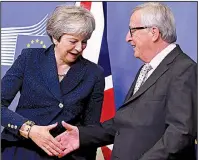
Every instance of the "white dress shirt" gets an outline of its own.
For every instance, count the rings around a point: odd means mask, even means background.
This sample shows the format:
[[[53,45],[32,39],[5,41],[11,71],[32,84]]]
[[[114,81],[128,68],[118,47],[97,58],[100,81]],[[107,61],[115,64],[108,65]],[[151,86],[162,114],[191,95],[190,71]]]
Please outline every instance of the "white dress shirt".
[[[150,62],[149,64],[151,65],[152,69],[148,72],[146,80],[147,78],[148,80],[148,78],[158,66],[163,60],[176,46],[176,44],[171,44],[169,45],[155,56]]]

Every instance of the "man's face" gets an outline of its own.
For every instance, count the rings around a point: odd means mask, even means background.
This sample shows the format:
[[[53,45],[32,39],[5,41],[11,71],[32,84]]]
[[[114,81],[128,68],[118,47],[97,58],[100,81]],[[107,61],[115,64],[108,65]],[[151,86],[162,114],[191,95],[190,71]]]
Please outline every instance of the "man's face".
[[[150,28],[141,28],[139,29],[131,29],[131,34],[130,31],[129,31],[126,36],[126,41],[128,42],[133,46],[134,50],[134,55],[135,57],[140,59],[145,62],[150,62],[151,59],[150,58],[152,42],[152,36],[151,38]],[[141,17],[140,12],[139,10],[134,12],[130,19],[129,27],[132,28],[142,27],[146,27],[141,24]]]

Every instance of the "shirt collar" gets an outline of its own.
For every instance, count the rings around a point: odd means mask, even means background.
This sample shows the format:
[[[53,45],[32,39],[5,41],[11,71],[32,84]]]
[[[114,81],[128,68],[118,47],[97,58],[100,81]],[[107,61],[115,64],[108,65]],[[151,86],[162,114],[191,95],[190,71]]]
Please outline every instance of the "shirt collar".
[[[173,43],[169,45],[155,56],[150,62],[149,64],[150,64],[153,69],[153,70],[157,68],[157,67],[168,54],[176,47],[176,44]]]

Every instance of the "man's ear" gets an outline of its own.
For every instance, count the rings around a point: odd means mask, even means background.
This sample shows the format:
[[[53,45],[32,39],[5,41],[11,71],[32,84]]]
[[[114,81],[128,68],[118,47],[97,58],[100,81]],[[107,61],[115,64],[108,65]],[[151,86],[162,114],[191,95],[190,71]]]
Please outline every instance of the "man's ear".
[[[154,42],[158,40],[160,36],[160,32],[158,28],[156,27],[151,27],[150,31],[151,29],[152,41]]]

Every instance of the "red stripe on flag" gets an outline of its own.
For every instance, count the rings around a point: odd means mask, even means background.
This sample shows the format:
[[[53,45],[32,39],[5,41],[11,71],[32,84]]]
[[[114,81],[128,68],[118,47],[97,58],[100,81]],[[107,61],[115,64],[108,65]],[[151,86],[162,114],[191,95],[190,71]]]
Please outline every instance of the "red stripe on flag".
[[[104,146],[102,147],[101,148],[104,158],[104,160],[110,160],[111,158],[111,154],[112,152],[108,147]]]
[[[81,6],[89,10],[91,9],[91,3],[93,2],[88,2],[84,1],[80,3]]]
[[[114,91],[112,87],[111,89],[105,90],[104,93],[104,99],[102,109],[101,117],[100,122],[103,122],[110,119],[114,117],[116,111],[114,101]]]

